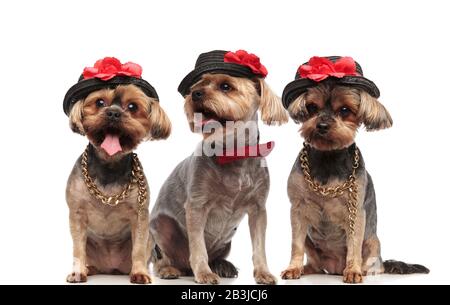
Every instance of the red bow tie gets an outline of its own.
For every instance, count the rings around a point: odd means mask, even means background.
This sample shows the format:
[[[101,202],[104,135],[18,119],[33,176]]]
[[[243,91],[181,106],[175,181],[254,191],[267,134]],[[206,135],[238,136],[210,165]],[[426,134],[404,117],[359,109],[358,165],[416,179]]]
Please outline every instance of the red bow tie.
[[[274,141],[270,141],[270,142],[253,146],[247,146],[235,148],[234,150],[225,150],[223,156],[216,156],[217,163],[221,165],[233,162],[234,161],[248,158],[257,157],[265,157],[270,154],[270,153],[274,147],[275,143]]]

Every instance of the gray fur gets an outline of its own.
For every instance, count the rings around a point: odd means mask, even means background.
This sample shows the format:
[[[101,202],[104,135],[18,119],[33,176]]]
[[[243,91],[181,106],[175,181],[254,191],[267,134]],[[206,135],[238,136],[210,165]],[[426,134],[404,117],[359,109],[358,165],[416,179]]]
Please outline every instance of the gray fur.
[[[275,283],[275,278],[269,273],[265,256],[265,239],[266,217],[265,204],[269,189],[269,173],[263,157],[248,158],[219,166],[214,157],[192,155],[180,163],[165,182],[161,189],[150,217],[151,221],[150,228],[159,252],[159,257],[153,257],[156,272],[163,278],[175,278],[181,275],[188,275],[193,273],[197,282],[212,283],[217,283],[216,276],[227,277],[236,277],[239,273],[232,263],[225,260],[229,252],[232,239],[243,217],[248,214],[254,254],[253,258],[255,270],[255,278],[258,283],[271,284]],[[203,233],[207,257],[191,255],[192,239],[197,238],[199,233],[190,233],[187,223],[187,212],[195,210],[204,211],[200,213],[199,219],[206,219],[206,225]],[[205,261],[209,264],[209,269],[192,267],[193,262]],[[195,246],[196,251],[203,252],[202,247]]]
[[[209,214],[205,230],[205,239],[208,253],[213,253],[222,250],[232,239],[240,222],[247,212],[252,209],[265,209],[265,203],[269,189],[269,174],[267,168],[259,166],[263,158],[250,158],[219,166],[215,161],[215,157],[197,156],[192,155],[180,163],[168,178],[162,187],[151,214],[151,221],[161,214],[169,216],[176,220],[182,231],[186,233],[186,220],[185,205],[187,201],[193,202],[194,206],[211,205],[215,207]],[[156,241],[161,237],[157,231],[152,231]]]

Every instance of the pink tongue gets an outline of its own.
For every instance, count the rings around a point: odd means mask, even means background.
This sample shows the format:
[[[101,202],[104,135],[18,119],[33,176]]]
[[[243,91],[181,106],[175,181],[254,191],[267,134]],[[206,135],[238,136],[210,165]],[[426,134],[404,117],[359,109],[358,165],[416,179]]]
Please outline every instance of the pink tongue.
[[[108,154],[110,156],[112,156],[118,152],[122,151],[122,148],[120,144],[119,137],[115,135],[106,135],[105,139],[104,140],[101,145],[101,148],[105,150]]]

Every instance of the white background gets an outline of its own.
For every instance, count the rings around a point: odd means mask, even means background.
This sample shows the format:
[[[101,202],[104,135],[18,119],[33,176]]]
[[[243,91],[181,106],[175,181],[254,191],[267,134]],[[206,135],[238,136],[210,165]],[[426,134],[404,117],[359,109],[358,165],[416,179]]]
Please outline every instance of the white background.
[[[161,1],[157,4],[149,1],[2,1],[0,5],[0,105],[1,159],[0,178],[0,283],[64,284],[71,267],[72,244],[68,224],[68,211],[64,196],[66,180],[75,161],[87,143],[86,139],[71,132],[62,105],[64,94],[76,81],[83,68],[106,56],[115,56],[124,61],[134,61],[144,66],[143,76],[157,89],[161,103],[173,123],[173,132],[169,140],[142,144],[138,151],[150,184],[152,205],[163,182],[178,162],[192,152],[200,137],[190,133],[183,111],[183,100],[176,90],[179,82],[193,67],[199,53],[216,49],[234,50],[245,49],[258,55],[269,70],[267,81],[278,94],[293,77],[298,66],[314,55],[346,55],[354,57],[362,66],[366,76],[377,84],[381,91],[381,100],[393,116],[394,126],[389,130],[371,133],[361,131],[356,139],[375,182],[378,200],[378,229],[384,259],[393,258],[426,265],[431,269],[430,275],[367,277],[365,284],[415,284],[448,283],[449,184],[448,143],[450,105],[448,83],[450,70],[448,36],[450,26],[448,1],[234,1]],[[291,237],[286,182],[293,163],[302,145],[297,126],[292,122],[281,127],[261,126],[262,141],[276,140],[276,147],[268,159],[272,183],[268,203],[267,253],[271,271],[278,276],[289,262]],[[251,248],[247,223],[244,219],[234,240],[230,259],[241,270],[239,279],[223,283],[252,284]],[[305,277],[289,284],[340,284],[342,278],[322,275]],[[89,283],[127,284],[126,276],[97,276],[89,278]],[[170,284],[192,283],[191,277]]]

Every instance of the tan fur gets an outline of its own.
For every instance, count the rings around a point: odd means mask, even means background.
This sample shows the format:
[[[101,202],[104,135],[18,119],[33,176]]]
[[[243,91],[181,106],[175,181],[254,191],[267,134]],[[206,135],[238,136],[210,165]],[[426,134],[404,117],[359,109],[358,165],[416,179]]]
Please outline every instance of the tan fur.
[[[149,122],[150,126],[150,131],[148,139],[152,140],[165,139],[169,137],[171,132],[171,123],[168,117],[165,112],[159,104],[158,100],[151,98],[146,95],[137,86],[133,86],[129,88],[124,87],[120,87],[116,90],[118,94],[122,94],[125,101],[125,105],[131,102],[138,102],[144,112],[142,116],[144,120],[147,113],[147,118]]]
[[[152,140],[161,139],[165,139],[169,137],[171,132],[171,123],[168,117],[165,112],[159,104],[159,102],[152,101],[149,117],[151,127],[150,132],[150,139]]]
[[[304,122],[307,115],[306,104],[306,98],[307,94],[305,93],[298,97],[290,104],[288,108],[288,112],[291,117],[294,121],[294,122],[298,124],[299,123]]]
[[[280,99],[270,88],[264,79],[259,79],[260,91],[261,99],[260,104],[261,118],[264,123],[270,125],[274,124],[281,125],[288,122],[288,116],[285,109],[283,107]]]
[[[292,119],[297,123],[303,123],[300,129],[301,135],[314,147],[320,150],[333,150],[340,149],[347,146],[352,143],[358,128],[363,122],[368,131],[391,127],[392,125],[392,120],[385,107],[363,90],[346,87],[336,87],[332,88],[327,85],[321,84],[308,90],[293,101],[288,108],[288,112]],[[322,137],[316,137],[315,131],[318,121],[318,117],[313,114],[308,114],[307,105],[314,104],[320,111],[324,107],[327,100],[332,100],[333,111],[337,112],[343,106],[348,107],[352,112],[348,117],[344,118],[336,117],[333,127],[326,138]]]
[[[213,113],[216,119],[224,119],[230,121],[247,121],[251,119],[255,109],[259,108],[261,112],[261,117],[264,123],[269,124],[276,124],[280,125],[287,122],[288,118],[280,100],[263,80],[257,80],[258,84],[254,81],[246,78],[237,77],[221,74],[205,74],[197,83],[192,86],[191,92],[200,89],[205,90],[205,98],[203,104],[203,108]],[[202,110],[194,103],[190,94],[185,97],[185,111],[192,131],[193,125],[194,113]],[[218,88],[223,81],[227,83],[233,88],[228,92],[223,92]],[[259,89],[262,94],[257,94]]]
[[[348,146],[353,143],[356,132],[358,125],[351,122],[346,122],[342,120],[337,119],[334,127],[329,133],[330,140],[322,138],[314,138],[314,133],[318,120],[313,118],[303,123],[300,129],[300,132],[303,137],[316,148],[320,150],[334,150],[343,148]]]
[[[204,109],[211,111],[218,118],[223,118],[232,121],[239,121],[248,120],[252,109],[256,108],[259,102],[257,98],[256,88],[251,80],[244,78],[239,78],[221,74],[205,74],[202,79],[192,86],[191,92],[200,89],[205,90],[205,96],[203,104]],[[191,95],[187,95],[185,99],[185,110],[189,122],[193,122],[194,114],[199,109],[193,101]],[[219,87],[222,82],[228,83],[233,89],[226,93],[220,91]]]
[[[83,100],[76,103],[73,107],[70,113],[70,125],[73,131],[83,135],[86,134],[90,141],[98,145],[100,144],[92,132],[102,128],[104,113],[108,107],[98,108],[95,102],[100,99],[104,101],[106,106],[110,106],[115,97],[121,96],[122,103],[119,107],[123,108],[123,131],[133,139],[148,140],[165,139],[170,135],[171,129],[171,122],[157,100],[149,97],[141,90],[137,87],[133,85],[122,85],[112,89],[104,89],[96,91],[90,94]],[[123,147],[125,153],[135,149],[139,142],[133,141],[127,146]],[[125,111],[130,103],[135,103],[138,107],[137,111],[133,113]]]
[[[66,197],[70,212],[70,227],[73,240],[73,255],[74,263],[72,273],[67,277],[67,281],[73,283],[86,281],[88,274],[100,273],[113,274],[117,273],[130,274],[130,282],[146,284],[151,282],[148,267],[152,241],[149,234],[149,215],[148,211],[149,195],[144,203],[142,214],[138,218],[138,208],[137,199],[138,191],[135,186],[128,196],[118,206],[112,207],[103,205],[100,201],[92,196],[86,186],[81,170],[80,158],[76,163],[68,182],[66,192]],[[76,103],[71,110],[69,118],[72,130],[81,134],[86,134],[93,148],[101,161],[108,165],[100,165],[109,170],[109,165],[119,161],[130,153],[143,140],[165,138],[170,134],[170,122],[157,100],[147,97],[142,90],[133,85],[125,85],[110,89],[102,89],[91,93],[83,100]],[[108,120],[106,112],[113,109],[121,114],[120,120],[114,123],[114,128],[120,131],[118,135],[122,150],[114,155],[109,157],[100,147],[106,133],[110,132],[111,124]],[[105,186],[100,185],[96,178],[94,182],[105,195],[112,195],[119,194],[124,188],[124,183],[109,183]],[[130,103],[135,103],[137,111],[130,111],[128,107]],[[98,100],[104,100],[105,107],[96,106]]]
[[[364,241],[363,248],[363,253],[364,263],[362,267],[363,275],[371,275],[382,274],[384,271],[384,267],[382,261],[380,261],[381,251],[381,247],[379,239],[376,237],[372,237]]]
[[[83,102],[79,100],[73,107],[70,113],[69,118],[69,123],[70,127],[73,131],[82,135],[86,135],[85,134],[82,122],[83,118]]]
[[[360,105],[359,109],[358,116],[364,123],[365,126],[368,131],[371,131],[383,129],[391,127],[393,123],[393,121],[389,113],[385,107],[375,98],[371,96],[365,91],[361,91],[360,96]]]
[[[219,275],[213,273],[208,263],[208,255],[204,235],[204,229],[206,225],[208,215],[212,206],[196,208],[192,203],[186,203],[186,220],[187,232],[189,237],[190,265],[194,273],[196,282],[203,284],[218,284],[220,281]]]
[[[355,123],[357,122],[355,114],[357,114],[359,110],[360,105],[360,101],[362,92],[359,90],[346,87],[337,87],[332,91],[333,101],[332,105],[334,111],[336,111],[343,106],[345,106],[351,109],[352,113],[350,117]],[[345,118],[347,120],[350,118]]]

